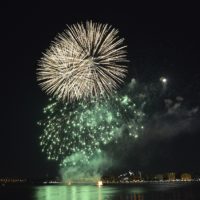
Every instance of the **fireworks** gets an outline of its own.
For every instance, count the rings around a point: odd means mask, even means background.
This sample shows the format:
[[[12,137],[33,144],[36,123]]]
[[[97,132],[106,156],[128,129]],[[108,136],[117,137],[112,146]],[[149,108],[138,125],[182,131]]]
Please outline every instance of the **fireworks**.
[[[119,39],[118,31],[110,26],[90,21],[85,24],[76,24],[67,27],[67,28],[63,33],[58,35],[48,50],[44,53],[39,65],[37,78],[43,90],[44,90],[49,94],[53,94],[56,98],[69,101],[73,101],[79,99],[84,99],[90,97],[98,97],[102,95],[107,95],[116,90],[119,84],[122,83],[126,73],[126,48],[123,44],[124,39]]]
[[[63,166],[71,166],[81,164],[75,162],[78,160],[82,163],[88,163],[96,154],[101,153],[103,147],[110,144],[112,142],[116,142],[123,137],[128,137],[137,138],[143,128],[142,124],[144,116],[144,114],[137,106],[129,96],[124,95],[120,97],[116,94],[111,98],[105,99],[93,100],[89,103],[78,102],[73,104],[56,102],[51,101],[51,103],[44,109],[44,113],[47,119],[39,123],[43,127],[44,131],[40,138],[40,144],[43,150],[47,155],[49,159],[58,161]],[[76,158],[80,156],[80,160]]]

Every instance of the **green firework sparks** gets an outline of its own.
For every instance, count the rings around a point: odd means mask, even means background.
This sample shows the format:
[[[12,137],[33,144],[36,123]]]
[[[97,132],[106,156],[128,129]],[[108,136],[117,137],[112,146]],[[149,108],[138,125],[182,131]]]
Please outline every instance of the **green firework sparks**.
[[[72,166],[74,165],[88,163],[95,155],[100,154],[103,148],[113,142],[117,142],[122,137],[129,137],[133,139],[136,139],[142,131],[144,114],[130,96],[125,95],[121,96],[115,95],[107,99],[93,100],[89,102],[78,102],[71,104],[67,103],[63,104],[63,103],[51,100],[48,106],[44,108],[45,119],[37,123],[43,128],[43,133],[40,137],[40,143],[42,150],[47,156],[49,160],[55,160],[59,162],[61,166]],[[81,155],[81,160],[76,158]]]

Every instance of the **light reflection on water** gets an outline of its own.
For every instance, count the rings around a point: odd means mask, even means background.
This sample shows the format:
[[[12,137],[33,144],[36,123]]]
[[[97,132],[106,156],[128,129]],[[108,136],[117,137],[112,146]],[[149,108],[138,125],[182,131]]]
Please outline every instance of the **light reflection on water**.
[[[145,184],[123,185],[105,185],[101,187],[98,187],[94,185],[63,185],[39,186],[17,185],[10,185],[0,186],[0,200],[63,200],[200,200],[200,183],[182,184],[173,183],[167,184],[156,184],[152,183],[150,184]]]
[[[199,191],[200,187],[198,185],[198,189],[194,189],[193,187],[187,188],[189,187],[183,187],[179,185],[171,185],[137,186],[108,186],[98,187],[94,185],[73,185],[69,186],[44,186],[36,187],[33,198],[35,200],[195,200],[200,199]]]
[[[104,197],[109,197],[109,195],[112,195],[116,193],[116,189],[115,188],[103,187],[105,188],[94,186],[89,185],[83,186],[75,186],[71,185],[73,186],[43,186],[36,188],[35,195],[35,200],[102,200],[106,198]]]

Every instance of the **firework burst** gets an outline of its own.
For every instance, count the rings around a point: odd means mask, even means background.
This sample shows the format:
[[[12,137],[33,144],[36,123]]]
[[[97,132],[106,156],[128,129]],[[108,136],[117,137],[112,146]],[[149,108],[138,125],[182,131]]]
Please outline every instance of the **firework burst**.
[[[47,154],[48,159],[53,160],[57,160],[62,166],[79,165],[73,160],[77,160],[75,156],[81,156],[80,162],[85,163],[89,162],[96,154],[100,153],[104,147],[112,142],[117,142],[123,137],[137,138],[143,129],[142,122],[143,122],[144,114],[128,96],[120,96],[116,95],[107,99],[93,100],[89,103],[85,104],[79,102],[72,105],[67,103],[63,104],[58,102],[51,102],[44,110],[46,119],[39,123],[42,127],[44,131],[40,138],[40,143],[43,152]]]
[[[107,95],[116,90],[120,83],[122,83],[127,71],[126,66],[127,61],[126,56],[126,48],[123,44],[124,39],[120,39],[118,35],[118,30],[106,24],[95,23],[91,21],[84,24],[75,24],[71,26],[67,26],[67,29],[61,34],[59,34],[51,44],[48,50],[43,55],[39,63],[38,74],[37,78],[43,90],[49,94],[53,94],[56,98],[69,101],[73,101],[79,99],[84,99],[90,97],[98,97],[101,95]]]

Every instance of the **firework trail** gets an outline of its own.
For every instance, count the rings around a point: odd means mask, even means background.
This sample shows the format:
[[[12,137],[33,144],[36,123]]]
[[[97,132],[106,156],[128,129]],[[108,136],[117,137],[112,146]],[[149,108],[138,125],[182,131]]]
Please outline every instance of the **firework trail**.
[[[73,101],[79,99],[84,99],[90,97],[98,97],[102,95],[107,95],[115,91],[119,84],[122,83],[127,71],[126,66],[127,61],[126,56],[126,47],[123,43],[124,39],[120,39],[118,35],[118,30],[106,24],[95,23],[90,21],[85,24],[81,23],[70,26],[61,34],[59,34],[51,44],[49,48],[43,55],[39,63],[38,74],[37,78],[43,90],[49,94],[53,94],[55,97],[64,101]]]

